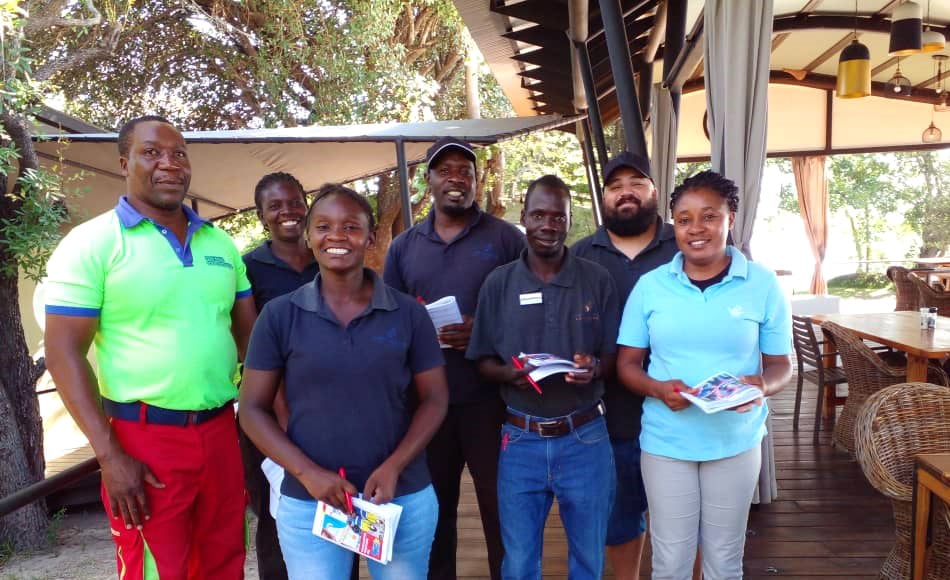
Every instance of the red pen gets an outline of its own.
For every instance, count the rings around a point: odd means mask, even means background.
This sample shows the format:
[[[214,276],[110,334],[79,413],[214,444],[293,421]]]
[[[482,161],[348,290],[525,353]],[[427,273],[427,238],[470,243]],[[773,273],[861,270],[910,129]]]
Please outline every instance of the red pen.
[[[417,302],[423,305],[424,306],[426,305],[426,301],[421,295],[416,297]]]
[[[351,494],[349,492],[345,492],[346,504],[348,512],[351,513],[353,512],[353,507]],[[345,469],[341,466],[338,471],[340,477],[345,480],[346,478]]]
[[[542,394],[542,390],[536,381],[530,377],[530,374],[525,376],[529,383],[534,389],[538,394]],[[524,369],[524,366],[518,357],[512,355],[511,358],[513,364],[515,368],[520,370]]]

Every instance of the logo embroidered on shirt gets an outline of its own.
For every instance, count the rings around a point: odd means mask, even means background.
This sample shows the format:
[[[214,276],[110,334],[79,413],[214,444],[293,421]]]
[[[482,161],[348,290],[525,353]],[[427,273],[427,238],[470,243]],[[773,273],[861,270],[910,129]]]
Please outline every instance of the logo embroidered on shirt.
[[[475,248],[472,252],[473,257],[485,261],[494,261],[498,260],[498,253],[492,244],[486,244],[478,248]]]
[[[402,349],[408,346],[407,342],[400,335],[400,334],[395,327],[391,327],[386,330],[384,334],[372,337],[372,339],[376,344]]]
[[[729,308],[729,312],[732,317],[737,318],[742,317],[744,313],[743,306],[737,305]]]
[[[218,266],[227,268],[233,270],[233,266],[222,257],[218,256],[205,256],[205,260],[207,265],[212,266]]]

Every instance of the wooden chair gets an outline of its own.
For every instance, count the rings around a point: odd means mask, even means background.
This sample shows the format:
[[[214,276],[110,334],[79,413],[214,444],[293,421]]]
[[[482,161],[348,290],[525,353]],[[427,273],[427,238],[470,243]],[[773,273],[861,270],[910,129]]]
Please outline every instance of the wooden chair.
[[[939,290],[933,287],[924,280],[916,276],[910,276],[918,295],[918,305],[920,308],[925,307],[937,307],[939,316],[950,316],[950,292]]]
[[[917,290],[912,281],[916,277],[906,268],[898,266],[892,266],[886,269],[886,276],[894,283],[896,292],[896,304],[895,311],[917,311],[919,299]]]
[[[891,500],[895,519],[896,541],[880,572],[880,578],[899,579],[910,578],[910,546],[912,534],[912,503],[914,484],[915,459],[916,454],[950,452],[950,388],[926,383],[904,383],[882,389],[868,398],[857,418],[855,432],[855,453],[865,475],[873,487]],[[935,498],[931,548],[927,561],[927,580],[945,580],[950,578],[950,518],[947,506]]]
[[[817,445],[820,429],[822,404],[825,396],[826,388],[834,389],[836,385],[845,383],[847,379],[843,369],[839,367],[825,368],[824,359],[830,357],[833,362],[838,352],[822,353],[822,346],[824,342],[817,339],[813,323],[808,317],[804,316],[793,315],[793,341],[798,367],[793,429],[798,431],[803,384],[806,379],[818,386],[813,435],[813,440]]]
[[[830,333],[841,357],[848,385],[848,396],[833,431],[833,442],[853,454],[854,450],[854,428],[857,415],[860,408],[872,394],[888,386],[906,382],[906,368],[889,365],[856,335],[835,323],[826,321],[820,326]],[[948,386],[947,374],[940,368],[933,364],[928,367],[928,382]]]

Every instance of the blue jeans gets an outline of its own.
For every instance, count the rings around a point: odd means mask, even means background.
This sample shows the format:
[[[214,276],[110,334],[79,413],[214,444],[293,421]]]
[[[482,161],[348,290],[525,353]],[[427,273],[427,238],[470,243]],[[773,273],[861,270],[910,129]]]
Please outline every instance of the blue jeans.
[[[354,561],[354,553],[318,537],[312,533],[316,507],[316,500],[303,500],[281,495],[277,515],[277,527],[280,544],[290,580],[348,580]],[[392,502],[403,506],[403,512],[400,518],[393,547],[393,557],[389,564],[383,565],[371,560],[366,560],[373,580],[396,580],[425,579],[428,573],[428,563],[438,515],[438,504],[433,488],[429,485],[420,491],[395,498]]]
[[[554,498],[558,501],[560,514],[569,546],[568,573],[571,580],[600,579],[603,570],[605,538],[615,487],[614,461],[604,418],[600,417],[563,436],[546,438],[507,423],[502,428],[503,443],[499,461],[498,488],[503,543],[505,551],[501,573],[505,580],[540,580],[543,533],[545,522]]]

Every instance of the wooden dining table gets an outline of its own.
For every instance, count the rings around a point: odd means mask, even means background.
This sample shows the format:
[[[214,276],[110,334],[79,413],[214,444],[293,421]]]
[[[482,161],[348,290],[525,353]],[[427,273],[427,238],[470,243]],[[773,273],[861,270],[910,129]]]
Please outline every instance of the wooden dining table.
[[[904,352],[907,356],[907,382],[925,382],[927,378],[927,366],[929,360],[940,360],[950,355],[950,317],[939,316],[935,329],[930,330],[920,329],[920,312],[901,311],[897,312],[849,314],[816,314],[811,316],[812,321],[816,323],[831,321],[849,330],[860,337]]]

